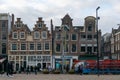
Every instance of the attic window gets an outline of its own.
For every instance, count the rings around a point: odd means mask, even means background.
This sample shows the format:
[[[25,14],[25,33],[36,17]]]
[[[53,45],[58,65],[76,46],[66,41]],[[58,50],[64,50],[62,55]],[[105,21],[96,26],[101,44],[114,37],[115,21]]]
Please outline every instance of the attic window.
[[[42,23],[38,23],[38,27],[41,28],[42,28]]]
[[[17,27],[19,28],[20,27],[20,23],[17,23],[16,26]]]

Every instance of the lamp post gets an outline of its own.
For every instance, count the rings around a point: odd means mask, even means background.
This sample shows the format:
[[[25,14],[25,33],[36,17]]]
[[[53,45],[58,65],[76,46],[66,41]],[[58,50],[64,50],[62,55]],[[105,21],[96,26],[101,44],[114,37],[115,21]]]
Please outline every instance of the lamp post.
[[[65,55],[66,43],[65,45],[66,39],[66,31],[69,31],[69,27],[67,25],[63,25],[62,28],[62,32],[63,30],[62,35],[63,39],[62,40],[62,72],[65,73],[64,70],[65,62],[64,64],[65,60]]]
[[[99,20],[98,13],[99,8],[100,9],[99,5],[96,9],[96,24],[97,36],[97,73],[99,77],[99,44],[98,40],[99,38],[98,25],[98,18]]]

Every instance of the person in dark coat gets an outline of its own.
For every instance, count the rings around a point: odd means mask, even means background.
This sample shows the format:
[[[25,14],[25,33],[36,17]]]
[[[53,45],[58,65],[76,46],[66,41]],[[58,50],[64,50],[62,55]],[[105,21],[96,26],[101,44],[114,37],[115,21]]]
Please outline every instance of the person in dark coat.
[[[35,75],[37,75],[37,71],[38,69],[36,65],[34,68]]]
[[[28,64],[26,71],[28,75],[29,73],[30,75],[30,68]]]
[[[9,78],[10,72],[10,63],[9,61],[6,65],[6,73]]]
[[[12,76],[13,76],[13,66],[12,62],[9,64],[10,72],[9,74]]]

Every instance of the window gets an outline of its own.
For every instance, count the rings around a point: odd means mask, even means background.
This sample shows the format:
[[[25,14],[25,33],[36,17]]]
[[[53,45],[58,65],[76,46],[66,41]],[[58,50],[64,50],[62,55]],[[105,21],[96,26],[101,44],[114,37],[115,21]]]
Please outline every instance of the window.
[[[45,50],[49,50],[49,43],[45,43]]]
[[[81,35],[81,39],[85,39],[86,37],[86,35]]]
[[[2,21],[2,31],[8,30],[5,28],[7,28],[6,25],[7,25],[6,21]]]
[[[7,35],[8,34],[4,33],[2,35],[2,40],[6,40],[7,39]]]
[[[35,33],[34,31],[34,39],[40,39],[40,34],[37,30]]]
[[[21,50],[26,50],[26,45],[27,44],[23,43],[21,45]]]
[[[30,50],[34,50],[34,43],[30,43]]]
[[[2,54],[6,54],[6,43],[2,43]]]
[[[25,39],[25,32],[20,32],[20,39]]]
[[[92,25],[89,25],[88,27],[88,31],[92,31]]]
[[[37,46],[37,50],[42,50],[42,46],[41,43],[38,43]]]
[[[44,31],[42,33],[42,39],[47,39],[47,33],[48,32]]]
[[[2,21],[2,28],[6,27],[6,23],[7,25],[6,21]]]
[[[94,47],[94,52],[97,52],[97,47]]]
[[[87,48],[87,53],[90,54],[92,53],[92,48],[93,47],[89,46]]]
[[[21,26],[20,23],[17,23],[16,26],[18,28]]]
[[[66,44],[64,48],[64,52],[68,52],[68,44]]]
[[[72,34],[72,40],[77,40],[77,38],[76,34]]]
[[[38,27],[41,28],[42,28],[43,24],[40,22],[39,24],[38,22]]]
[[[92,40],[92,35],[88,35],[87,38],[88,40]]]
[[[86,50],[85,51],[85,46],[81,46],[81,52],[85,52]]]
[[[17,32],[13,32],[13,39],[18,39],[18,33]]]
[[[72,44],[72,52],[76,52],[76,44]]]
[[[61,34],[59,33],[56,34],[56,39],[59,40],[60,40],[61,36]]]
[[[17,50],[17,45],[18,44],[14,43],[12,45],[12,50]]]
[[[56,51],[59,52],[60,52],[60,43],[57,43],[56,46]]]

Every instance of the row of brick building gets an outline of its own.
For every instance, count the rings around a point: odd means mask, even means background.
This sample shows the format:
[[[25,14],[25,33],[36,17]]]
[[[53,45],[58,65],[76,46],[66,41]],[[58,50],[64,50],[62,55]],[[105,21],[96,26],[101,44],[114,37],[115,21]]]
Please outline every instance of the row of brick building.
[[[8,61],[12,62],[14,66],[14,70],[19,70],[22,65],[22,67],[33,66],[37,66],[42,69],[45,68],[50,65],[53,68],[60,68],[63,62],[62,60],[64,59],[64,65],[69,67],[70,68],[72,67],[74,59],[75,60],[83,60],[89,58],[96,58],[97,50],[97,32],[95,24],[96,20],[96,18],[92,16],[87,16],[84,20],[84,25],[82,26],[74,26],[72,22],[73,20],[67,13],[62,19],[61,18],[62,22],[60,26],[54,26],[52,20],[50,22],[51,25],[49,26],[51,29],[52,30],[48,30],[48,28],[42,18],[43,17],[39,17],[35,24],[33,28],[33,30],[30,30],[28,26],[22,22],[21,18],[17,18],[16,22],[15,20],[14,22],[14,17],[13,13],[12,15],[5,13],[1,13],[0,16],[0,57],[7,57]],[[100,55],[98,56],[101,56],[101,32],[99,29],[98,34],[98,46]]]

